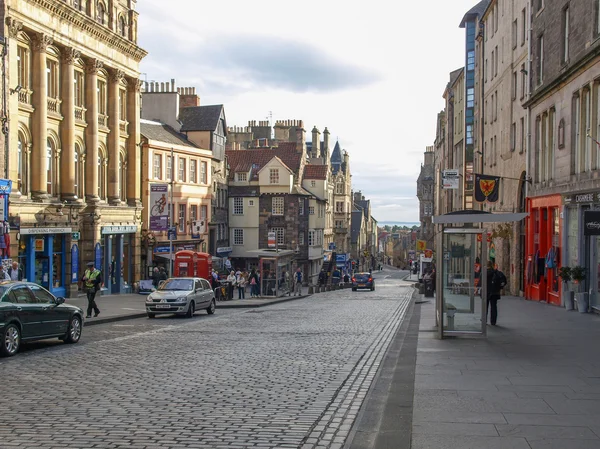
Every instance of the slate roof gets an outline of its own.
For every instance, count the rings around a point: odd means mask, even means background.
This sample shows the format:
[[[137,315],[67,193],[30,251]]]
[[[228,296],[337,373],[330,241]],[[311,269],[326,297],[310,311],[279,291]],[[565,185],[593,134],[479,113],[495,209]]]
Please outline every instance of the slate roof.
[[[358,238],[362,224],[363,212],[362,210],[354,210],[351,214],[351,243],[355,244],[358,240]]]
[[[342,167],[342,162],[343,162],[342,158],[341,149],[338,140],[335,145],[330,159],[332,167],[333,173],[336,174]]]
[[[198,147],[188,140],[184,134],[176,132],[173,128],[168,125],[159,122],[141,119],[140,122],[140,134],[147,139],[171,144],[197,148]]]
[[[211,105],[181,108],[179,115],[179,119],[182,123],[181,132],[192,131],[215,131],[223,109],[223,104],[218,105]]]
[[[327,178],[328,166],[324,165],[312,165],[310,164],[305,166],[304,171],[304,179],[319,180],[326,180]]]
[[[463,67],[460,68],[455,70],[450,73],[450,76],[449,87],[452,87],[457,80],[464,69]]]
[[[249,180],[253,181],[258,179],[258,171],[264,167],[274,157],[278,157],[292,172],[297,173],[301,163],[302,155],[295,150],[295,143],[292,143],[294,147],[291,150],[287,144],[282,147],[263,149],[233,150],[226,150],[226,155],[230,168],[229,177],[230,181],[234,179],[235,173],[240,172],[250,173]]]
[[[482,0],[465,14],[459,26],[460,28],[464,28],[466,26],[466,22],[468,22],[479,17],[481,17],[486,10],[492,0]]]

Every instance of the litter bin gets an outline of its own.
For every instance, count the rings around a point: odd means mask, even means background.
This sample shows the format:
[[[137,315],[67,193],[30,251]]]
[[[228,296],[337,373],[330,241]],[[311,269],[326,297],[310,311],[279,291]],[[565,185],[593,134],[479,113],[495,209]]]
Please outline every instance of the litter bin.
[[[429,278],[423,280],[424,284],[424,293],[425,297],[432,298],[434,295],[434,289],[433,280]]]

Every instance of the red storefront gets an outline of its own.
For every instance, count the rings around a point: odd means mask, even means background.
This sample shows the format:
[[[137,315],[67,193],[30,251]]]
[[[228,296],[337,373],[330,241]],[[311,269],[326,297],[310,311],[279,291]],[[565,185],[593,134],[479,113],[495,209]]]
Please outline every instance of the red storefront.
[[[551,195],[541,197],[527,198],[526,238],[525,267],[525,296],[527,300],[544,301],[554,305],[561,306],[561,295],[562,283],[558,275],[558,269],[561,265],[562,247],[562,199],[561,195]]]

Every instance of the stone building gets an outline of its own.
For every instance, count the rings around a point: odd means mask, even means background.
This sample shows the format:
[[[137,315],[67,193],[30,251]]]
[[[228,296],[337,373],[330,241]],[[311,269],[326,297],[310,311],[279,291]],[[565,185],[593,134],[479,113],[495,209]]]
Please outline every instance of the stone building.
[[[105,288],[112,293],[127,292],[139,278],[141,202],[139,124],[140,87],[139,78],[139,63],[147,53],[137,45],[138,14],[133,0],[7,0],[1,2],[2,34],[6,44],[7,113],[8,153],[0,159],[7,162],[7,176],[13,183],[9,209],[10,235],[10,257],[19,260],[27,278],[48,288],[59,297],[74,294],[85,263],[93,260],[105,272]]]
[[[338,140],[335,145],[331,157],[332,183],[334,190],[332,203],[332,207],[334,212],[333,219],[334,240],[337,252],[343,254],[349,255],[351,248],[351,229],[352,193],[350,162],[350,158],[347,151],[342,151]]]
[[[599,3],[595,0],[564,2],[543,2],[536,0],[531,2],[531,22],[530,65],[526,68],[531,91],[526,103],[530,119],[529,124],[531,137],[527,163],[532,182],[527,194],[527,240],[525,257],[526,269],[526,298],[560,305],[562,283],[557,277],[558,267],[579,265],[590,268],[581,291],[591,292],[590,301],[593,308],[600,307],[598,264],[598,237],[583,238],[584,212],[598,208],[600,187],[600,152],[598,143],[600,136],[600,37]],[[552,251],[557,262],[555,268],[545,270],[545,258]]]
[[[478,204],[481,209],[491,212],[525,212],[526,144],[526,126],[527,114],[522,104],[525,100],[527,48],[528,38],[527,27],[526,0],[505,1],[491,0],[482,15],[478,26],[476,83],[481,91],[477,105],[479,126],[477,132],[476,173],[500,176],[499,197],[498,202]],[[516,294],[523,291],[523,255],[525,239],[524,222],[488,226],[488,230],[492,235],[494,250],[490,256],[504,273],[510,273],[508,290]]]
[[[198,147],[183,135],[164,123],[141,119],[142,151],[142,200],[144,208],[142,216],[143,227],[146,232],[142,232],[142,268],[145,273],[149,273],[148,267],[163,266],[170,269],[171,255],[180,250],[207,251],[209,241],[208,224],[211,219],[211,167],[212,151]],[[165,204],[152,204],[151,190],[153,186],[162,186],[166,192]],[[157,228],[167,228],[167,224],[176,229],[173,235],[173,252],[172,254],[168,232]],[[161,222],[157,217],[169,217]],[[194,224],[200,224],[196,228],[192,228]]]
[[[417,182],[417,195],[419,202],[420,239],[427,241],[427,248],[433,248],[434,240],[433,242],[434,230],[432,220],[434,208],[435,177],[434,174],[434,146],[428,146],[424,154],[424,162],[421,166],[421,170]]]
[[[444,150],[441,156],[442,174],[444,169],[449,170],[457,170],[459,174],[458,181],[458,188],[441,190],[439,192],[441,205],[443,213],[464,209],[465,183],[466,170],[464,161],[465,155],[465,124],[464,120],[465,110],[465,88],[464,67],[450,73],[450,78],[443,95],[445,102],[445,119]]]

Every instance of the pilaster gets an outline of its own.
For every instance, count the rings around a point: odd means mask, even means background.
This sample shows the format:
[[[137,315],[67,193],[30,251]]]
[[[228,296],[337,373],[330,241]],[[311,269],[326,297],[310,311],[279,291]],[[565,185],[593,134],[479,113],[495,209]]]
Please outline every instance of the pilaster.
[[[119,70],[115,70],[110,74],[108,86],[108,126],[110,130],[108,137],[108,200],[111,205],[119,205],[121,201],[119,193],[119,161],[120,157],[119,152],[120,133],[119,126],[119,86],[121,81],[124,77],[124,73]]]
[[[66,48],[63,53],[61,69],[62,87],[62,109],[63,121],[61,127],[62,151],[60,176],[61,184],[61,199],[70,202],[78,200],[75,188],[75,120],[74,85],[74,61],[79,58],[80,52],[73,48]]]
[[[85,166],[86,178],[85,190],[86,202],[91,203],[97,203],[100,199],[98,196],[98,187],[99,183],[98,174],[98,95],[97,91],[98,85],[98,71],[103,66],[102,62],[96,59],[90,59],[86,66],[86,76],[85,91],[87,111],[86,112],[86,118],[87,126],[85,134],[86,144],[86,152],[88,156],[88,164]]]
[[[141,84],[139,79],[128,78],[127,103],[127,119],[129,123],[129,137],[127,141],[127,180],[126,184],[127,188],[127,201],[130,206],[141,207],[141,180],[142,176],[141,167],[140,132],[140,100]]]
[[[13,150],[8,153],[8,179],[13,180],[13,188],[11,197],[18,198],[29,191],[28,185],[22,186],[18,184],[18,152],[16,151],[18,144],[18,131],[19,115],[18,106],[19,102],[18,98],[18,94],[6,94],[8,106],[8,112],[7,110],[9,128],[8,141],[8,148]],[[7,16],[6,23],[9,37],[8,42],[8,54],[11,55],[17,54],[17,40],[18,34],[23,27],[23,23]],[[8,92],[17,87],[18,72],[17,71],[17,64],[8,64]],[[25,173],[29,174],[29,166],[23,168]],[[28,176],[24,178],[25,183],[30,177]],[[24,147],[22,151],[27,151]]]
[[[32,134],[33,146],[31,158],[31,183],[32,199],[40,201],[48,197],[47,188],[47,161],[46,157],[47,139],[47,76],[46,72],[47,66],[47,59],[46,55],[47,47],[54,41],[51,37],[41,33],[34,36],[33,43],[32,67],[33,81],[33,93],[32,100],[35,110],[33,114],[32,129]]]

